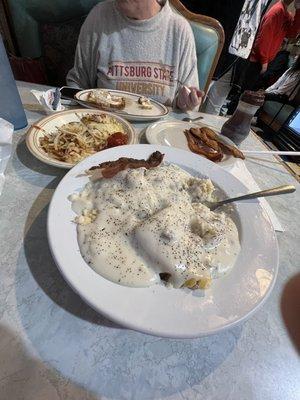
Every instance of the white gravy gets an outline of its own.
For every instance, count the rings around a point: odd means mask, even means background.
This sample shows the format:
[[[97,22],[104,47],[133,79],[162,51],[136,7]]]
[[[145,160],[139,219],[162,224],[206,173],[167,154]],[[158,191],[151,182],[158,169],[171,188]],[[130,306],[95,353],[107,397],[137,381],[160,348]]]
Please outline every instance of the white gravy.
[[[207,276],[215,278],[228,271],[233,267],[240,248],[237,228],[232,220],[224,213],[212,212],[201,202],[212,201],[214,188],[210,180],[195,178],[177,166],[164,164],[154,169],[146,170],[145,168],[123,171],[111,179],[102,179],[88,184],[81,193],[70,196],[73,209],[78,215],[78,240],[81,253],[86,262],[98,273],[109,280],[123,285],[135,287],[145,287],[161,281],[159,273],[167,273],[171,275],[169,282],[176,288],[180,287],[190,278]]]

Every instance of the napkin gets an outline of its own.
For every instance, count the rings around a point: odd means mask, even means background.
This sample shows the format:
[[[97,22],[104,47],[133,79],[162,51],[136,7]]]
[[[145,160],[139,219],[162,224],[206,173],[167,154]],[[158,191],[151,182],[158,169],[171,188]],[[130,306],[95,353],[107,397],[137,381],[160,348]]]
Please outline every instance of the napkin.
[[[4,175],[6,167],[12,151],[12,137],[14,129],[13,125],[7,121],[1,118],[0,119],[0,195],[1,195],[3,188],[5,180],[5,175]]]
[[[238,161],[232,166],[223,168],[233,175],[239,180],[248,188],[250,192],[255,192],[261,190],[254,179],[243,161]],[[265,198],[259,198],[258,200],[261,205],[264,209],[268,215],[275,230],[275,231],[284,232],[284,230],[273,210]]]
[[[31,90],[31,92],[36,99],[43,108],[47,114],[52,114],[56,112],[62,111],[66,108],[61,104],[61,94],[59,89],[55,89],[51,89],[44,92],[43,91]]]

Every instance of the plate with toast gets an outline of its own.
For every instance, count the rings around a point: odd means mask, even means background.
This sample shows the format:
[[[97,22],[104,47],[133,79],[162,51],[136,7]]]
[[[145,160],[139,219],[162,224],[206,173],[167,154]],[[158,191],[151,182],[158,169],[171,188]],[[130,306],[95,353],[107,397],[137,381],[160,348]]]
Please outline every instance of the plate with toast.
[[[103,89],[86,89],[75,94],[75,98],[77,102],[85,107],[90,108],[99,109],[117,114],[130,121],[148,121],[157,120],[167,115],[169,112],[168,108],[164,105],[154,100],[141,95],[123,91]]]

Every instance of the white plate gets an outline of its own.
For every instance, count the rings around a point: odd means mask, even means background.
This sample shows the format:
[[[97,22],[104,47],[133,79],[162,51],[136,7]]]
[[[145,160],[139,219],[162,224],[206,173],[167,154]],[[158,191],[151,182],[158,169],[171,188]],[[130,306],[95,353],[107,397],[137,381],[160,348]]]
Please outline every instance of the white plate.
[[[188,145],[184,130],[189,129],[192,127],[201,127],[208,126],[199,121],[196,123],[192,123],[176,120],[167,120],[153,123],[146,129],[145,133],[147,141],[151,144],[165,145],[174,147],[190,151]],[[232,156],[224,155],[224,156],[221,162],[218,163],[223,166],[231,166],[238,160]],[[231,140],[226,137],[219,135],[220,139],[226,144],[236,146]],[[218,129],[211,127],[215,132],[219,134]]]
[[[49,156],[42,148],[40,144],[40,138],[46,135],[44,134],[46,133],[56,132],[56,128],[70,122],[79,121],[77,115],[82,116],[87,114],[108,115],[114,118],[123,125],[125,131],[128,135],[128,144],[132,144],[137,142],[137,138],[133,126],[122,118],[111,113],[100,110],[71,109],[67,111],[59,112],[47,117],[41,119],[33,124],[29,129],[27,133],[26,140],[27,147],[34,156],[44,163],[60,168],[69,169],[76,165],[73,163],[69,163],[57,160]]]
[[[119,115],[126,119],[130,121],[150,121],[159,119],[167,115],[169,112],[168,108],[162,104],[154,100],[149,98],[153,107],[149,110],[141,109],[138,103],[138,99],[142,96],[141,95],[123,91],[113,90],[107,90],[108,92],[118,96],[121,96],[125,98],[125,108],[122,110],[110,110],[115,114]],[[95,108],[91,106],[83,102],[88,101],[88,94],[94,90],[98,89],[89,89],[77,93],[75,97],[82,106],[89,108]],[[97,108],[97,105],[94,106]]]
[[[55,191],[50,205],[48,217],[48,237],[52,253],[58,267],[68,283],[88,304],[111,320],[132,329],[159,336],[178,338],[189,338],[213,334],[234,325],[250,316],[267,297],[273,288],[278,268],[278,249],[275,233],[266,213],[256,200],[239,203],[236,208],[236,221],[239,231],[241,246],[241,251],[233,270],[226,276],[214,281],[211,288],[201,297],[199,291],[190,291],[186,289],[169,289],[160,284],[147,288],[133,288],[122,286],[107,280],[99,275],[87,265],[81,256],[77,240],[76,225],[72,221],[75,216],[67,197],[84,186],[88,180],[86,176],[82,176],[82,172],[94,165],[121,157],[147,158],[152,152],[158,150],[165,154],[165,161],[177,164],[196,176],[207,176],[229,196],[246,193],[245,186],[221,167],[192,153],[170,147],[150,145],[133,145],[109,149],[89,157],[73,168],[62,180]]]

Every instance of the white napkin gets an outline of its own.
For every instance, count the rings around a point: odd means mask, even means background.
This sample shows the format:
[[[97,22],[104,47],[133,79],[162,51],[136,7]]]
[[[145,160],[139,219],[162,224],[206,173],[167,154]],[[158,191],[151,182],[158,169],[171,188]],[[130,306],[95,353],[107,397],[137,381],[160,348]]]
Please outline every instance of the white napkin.
[[[255,192],[261,190],[257,184],[243,161],[238,160],[233,166],[223,168],[233,175],[239,180],[248,188],[250,192]],[[270,219],[275,230],[276,231],[284,232],[283,228],[271,207],[265,198],[259,198],[258,200],[268,215]]]
[[[13,125],[7,121],[1,118],[0,119],[0,195],[1,195],[3,188],[5,180],[5,175],[4,175],[6,167],[12,151],[12,137],[14,129]]]
[[[50,89],[44,92],[43,91],[31,90],[31,92],[33,95],[44,109],[47,114],[52,114],[61,111],[65,110],[65,108],[61,103],[60,92],[56,91],[56,89]],[[55,97],[58,95],[58,98]]]

